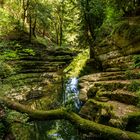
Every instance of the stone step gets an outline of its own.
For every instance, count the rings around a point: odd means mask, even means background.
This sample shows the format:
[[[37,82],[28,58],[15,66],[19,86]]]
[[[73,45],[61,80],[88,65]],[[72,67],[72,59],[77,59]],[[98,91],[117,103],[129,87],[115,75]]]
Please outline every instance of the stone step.
[[[66,66],[66,62],[60,62],[62,61],[58,62],[60,61],[56,62],[40,61],[28,61],[24,60],[23,62],[23,60],[16,63],[20,66],[20,73],[26,73],[30,72],[28,73],[34,72],[32,73],[39,72],[47,72],[45,71],[49,72],[53,72],[61,69],[65,66]]]
[[[68,62],[72,60],[73,58],[73,57],[69,55],[65,55],[63,56],[46,56],[42,57],[34,56],[24,56],[20,58],[20,60],[33,61],[45,61],[54,62],[52,61],[59,62]]]
[[[103,89],[108,91],[112,91],[118,89],[123,89],[124,87],[124,89],[128,87],[129,84],[130,86],[131,82],[130,80],[111,80],[109,81],[100,81],[94,82],[93,86],[99,88],[99,89]]]
[[[140,79],[140,69],[134,69],[132,70],[125,71],[109,72],[104,72],[96,73],[84,76],[79,79],[80,82],[85,82],[83,81],[90,82],[102,81],[113,80],[120,80],[135,79]]]
[[[16,64],[18,64],[22,66],[23,64],[23,66],[26,65],[32,65],[30,66],[39,65],[41,66],[42,65],[48,65],[46,66],[55,65],[62,65],[66,64],[66,63],[62,61],[63,62],[59,62],[51,61],[53,62],[45,61],[17,61]]]
[[[49,55],[50,55],[59,56],[57,55],[61,56],[65,55],[76,56],[77,53],[76,52],[72,52],[70,49],[64,50],[61,48],[63,50],[58,49],[60,50],[47,50],[46,54]]]
[[[102,65],[104,69],[104,71],[116,71],[121,70],[134,69],[135,67],[134,60],[134,56],[137,56],[135,55],[129,55],[127,56],[119,57],[111,59],[106,59],[106,60],[102,62]]]
[[[131,80],[116,80],[104,81],[100,81],[94,82],[93,86],[98,88],[101,89],[108,91],[113,91],[119,89],[123,89],[131,91],[132,91],[136,90],[134,88],[138,89],[140,86],[140,80],[138,79],[135,79]]]
[[[98,96],[102,96],[110,98],[112,100],[116,100],[130,104],[137,104],[138,96],[137,98],[136,92],[140,90],[140,80],[138,79],[135,79],[131,80],[113,80],[105,81],[87,82],[87,81],[79,84],[80,88],[80,92],[79,96],[80,100],[84,101],[84,102],[89,98],[93,98],[97,95]],[[129,99],[130,98],[133,100],[129,101]],[[83,100],[84,99],[86,100]]]
[[[125,129],[127,123],[124,119],[125,117],[125,120],[127,119],[130,113],[136,112],[140,111],[140,108],[137,107],[133,105],[130,105],[116,101],[111,101],[103,102],[97,101],[93,99],[89,99],[82,107],[79,113],[81,116],[87,119],[95,121],[98,123],[104,124],[123,129]]]
[[[130,113],[139,112],[140,110],[140,108],[133,105],[129,105],[124,103],[121,103],[117,101],[108,101],[107,103],[113,107],[112,112],[113,115],[112,116],[108,123],[110,126],[121,128],[126,129],[127,122],[123,120],[127,120]]]
[[[27,73],[17,74],[7,78],[3,80],[3,84],[9,84],[7,83],[14,85],[18,85],[19,87],[20,83],[22,85],[26,84],[30,84],[30,85],[35,83],[39,83],[45,85],[50,84],[50,82],[55,83],[57,82],[55,81],[60,82],[61,80],[61,76],[57,74],[59,73],[55,73],[49,72],[51,73],[47,72],[49,73]]]
[[[80,82],[88,81],[89,82],[103,81],[107,81],[108,79],[109,78],[113,80],[114,78],[116,81],[117,78],[115,77],[122,77],[123,79],[125,72],[123,71],[119,72],[104,72],[92,74],[84,76],[79,79]]]
[[[133,105],[137,105],[139,101],[139,99],[138,95],[134,92],[129,91],[125,90],[121,90],[117,89],[117,90],[109,92],[110,91],[101,91],[99,90],[96,95],[96,97],[97,95],[100,101],[100,96],[102,98],[103,97],[107,97],[109,100],[116,101],[127,104]]]
[[[38,73],[51,72],[55,72],[61,69],[62,68],[56,67],[58,68],[54,67],[48,67],[46,68],[38,68],[34,69],[36,68],[31,68],[27,69],[26,67],[24,70],[24,68],[20,70],[20,73]]]
[[[54,79],[58,77],[58,74],[53,72],[49,72],[45,73],[25,73],[13,75],[9,77],[6,79],[5,80],[13,81],[14,80],[19,81],[17,80],[22,80],[26,79],[35,78],[50,79],[53,79],[54,77]]]
[[[86,81],[89,82],[103,81],[103,80],[108,78],[109,77],[120,76],[124,75],[124,71],[119,71],[121,72],[104,72],[96,73],[88,75],[86,75],[80,78],[79,81],[82,82]]]
[[[60,68],[66,65],[66,63],[64,62],[57,62],[59,63],[55,62],[52,62],[48,63],[50,62],[40,63],[35,63],[37,62],[29,63],[31,62],[27,63],[25,62],[24,64],[24,62],[20,64],[19,64],[21,68],[22,66],[22,69],[28,69],[33,68],[37,69],[44,68],[44,69],[49,67]]]

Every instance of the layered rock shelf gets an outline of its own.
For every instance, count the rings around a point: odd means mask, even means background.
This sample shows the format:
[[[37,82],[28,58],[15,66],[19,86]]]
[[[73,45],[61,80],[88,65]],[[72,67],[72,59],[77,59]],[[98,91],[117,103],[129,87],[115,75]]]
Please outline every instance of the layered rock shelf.
[[[139,100],[140,94],[139,96],[140,86],[140,69],[136,63],[136,57],[139,57],[140,47],[138,38],[137,41],[129,40],[118,34],[114,34],[111,38],[106,38],[101,42],[96,44],[94,48],[91,52],[91,56],[93,51],[94,56],[96,53],[96,59],[92,58],[88,64],[90,67],[90,74],[82,76],[79,80],[79,86],[80,92],[79,97],[83,104],[82,109],[81,107],[80,115],[87,119],[95,121],[99,123],[119,128],[125,130],[130,130],[132,124],[129,120],[129,115],[140,111],[139,104]],[[139,130],[137,129],[140,124],[132,122],[136,125],[130,131],[138,132]],[[102,70],[98,69],[98,66],[95,66],[97,59],[102,66]]]

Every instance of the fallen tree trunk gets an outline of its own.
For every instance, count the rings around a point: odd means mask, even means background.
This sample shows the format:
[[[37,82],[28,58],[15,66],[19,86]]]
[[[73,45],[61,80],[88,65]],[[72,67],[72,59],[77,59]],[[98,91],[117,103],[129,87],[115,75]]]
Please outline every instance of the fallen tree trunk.
[[[96,134],[101,136],[103,138],[109,140],[111,139],[116,140],[140,140],[140,134],[137,134],[132,132],[120,130],[121,129],[111,127],[96,123],[92,121],[88,120],[82,118],[78,115],[76,113],[67,111],[65,108],[62,108],[54,110],[44,111],[38,110],[34,110],[30,108],[27,106],[21,104],[17,102],[11,100],[5,97],[0,97],[0,101],[5,104],[8,108],[15,110],[22,113],[27,113],[31,119],[36,120],[50,120],[63,119],[67,120],[73,124],[79,129],[84,131],[85,132],[92,132]]]

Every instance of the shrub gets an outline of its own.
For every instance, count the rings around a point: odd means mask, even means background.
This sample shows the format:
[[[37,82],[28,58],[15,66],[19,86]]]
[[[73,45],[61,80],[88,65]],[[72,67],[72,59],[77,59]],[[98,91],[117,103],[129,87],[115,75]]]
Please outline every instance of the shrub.
[[[35,54],[34,50],[32,49],[28,49],[30,48],[26,49],[23,49],[22,51],[27,54],[30,55],[34,56]]]
[[[135,68],[140,68],[140,55],[136,55],[138,56],[134,56],[134,62]]]
[[[114,28],[112,34],[118,34],[125,38],[126,39],[130,40],[131,41],[135,40],[140,34],[140,26],[138,25],[130,25],[130,23],[128,21],[124,20],[125,21],[118,22],[118,23],[114,25]]]
[[[140,90],[140,82],[136,81],[132,81],[132,83],[128,86],[128,90],[134,92],[135,92]]]
[[[14,68],[11,68],[13,67],[8,64],[2,61],[0,61],[0,77],[4,78],[15,73],[15,72]]]
[[[4,9],[0,8],[0,18],[1,16],[0,21],[0,35],[4,35],[13,30],[16,26],[15,21],[16,23],[16,19],[15,19]]]

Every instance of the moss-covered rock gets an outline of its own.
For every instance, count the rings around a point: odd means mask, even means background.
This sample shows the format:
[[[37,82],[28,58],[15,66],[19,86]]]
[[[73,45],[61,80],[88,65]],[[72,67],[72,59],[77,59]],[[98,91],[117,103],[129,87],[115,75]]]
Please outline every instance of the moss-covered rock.
[[[110,119],[112,114],[111,112],[113,108],[109,104],[101,102],[91,99],[89,99],[84,105],[81,109],[80,111],[80,115],[84,117],[85,118],[101,123],[106,124]]]
[[[90,88],[87,93],[88,98],[94,98],[95,97],[98,90],[98,88],[93,86],[93,87]]]

